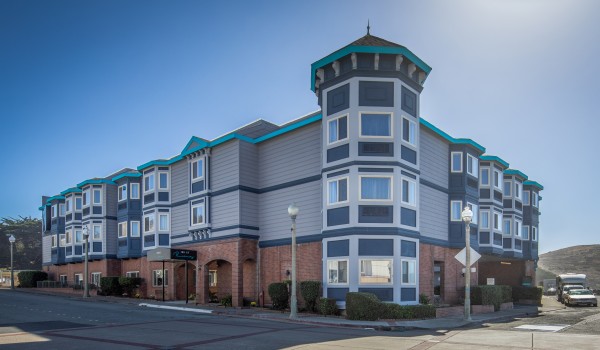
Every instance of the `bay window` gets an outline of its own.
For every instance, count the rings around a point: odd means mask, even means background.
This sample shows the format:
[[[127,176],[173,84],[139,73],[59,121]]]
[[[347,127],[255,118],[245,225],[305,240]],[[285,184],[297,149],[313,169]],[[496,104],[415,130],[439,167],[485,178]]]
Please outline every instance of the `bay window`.
[[[328,260],[327,264],[328,268],[328,284],[348,284],[348,260]]]
[[[360,176],[360,200],[392,200],[392,178],[388,176],[387,177],[381,176]]]
[[[462,152],[451,152],[451,172],[454,173],[458,173],[462,172]]]
[[[341,178],[328,181],[328,204],[336,204],[346,202],[348,201],[348,179],[348,177]]]
[[[348,138],[348,127],[347,116],[343,116],[330,120],[328,123],[328,145]]]
[[[392,137],[392,114],[361,113],[360,118],[360,136],[369,137]]]
[[[411,205],[416,205],[416,184],[414,181],[406,179],[402,179],[402,194],[401,199],[403,203]]]
[[[388,284],[392,283],[392,269],[393,263],[391,259],[360,259],[360,273],[359,284]]]
[[[192,220],[191,224],[194,225],[200,225],[205,223],[204,216],[205,211],[205,207],[204,203],[200,203],[198,204],[192,205],[191,210],[191,216]]]
[[[412,121],[405,118],[403,118],[402,133],[402,140],[414,146],[416,146],[416,123]]]
[[[402,277],[402,284],[412,284],[412,285],[416,284],[416,261],[414,260],[403,260],[401,261],[402,269],[401,273]]]
[[[451,221],[462,221],[461,215],[462,211],[462,201],[451,201]]]

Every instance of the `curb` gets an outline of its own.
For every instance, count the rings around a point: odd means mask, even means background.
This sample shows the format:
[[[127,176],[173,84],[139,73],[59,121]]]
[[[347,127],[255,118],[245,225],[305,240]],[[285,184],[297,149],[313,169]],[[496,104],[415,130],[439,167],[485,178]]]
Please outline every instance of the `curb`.
[[[212,310],[208,310],[196,308],[191,308],[172,306],[160,305],[144,303],[141,303],[137,306],[143,307],[154,308],[171,310],[180,311],[193,312],[197,313],[212,314],[213,312]]]

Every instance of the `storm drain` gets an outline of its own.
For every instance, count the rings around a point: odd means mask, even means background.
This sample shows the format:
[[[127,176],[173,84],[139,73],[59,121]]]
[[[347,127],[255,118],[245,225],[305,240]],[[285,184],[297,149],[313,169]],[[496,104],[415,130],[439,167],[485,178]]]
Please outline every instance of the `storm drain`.
[[[570,325],[520,325],[522,326],[515,327],[515,329],[531,331],[553,332],[556,332],[561,330],[569,326]]]

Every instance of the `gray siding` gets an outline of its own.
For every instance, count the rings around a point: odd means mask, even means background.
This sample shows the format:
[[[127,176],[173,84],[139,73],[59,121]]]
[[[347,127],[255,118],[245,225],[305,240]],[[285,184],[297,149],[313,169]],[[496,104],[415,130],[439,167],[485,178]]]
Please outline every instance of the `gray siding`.
[[[211,218],[212,228],[219,228],[235,225],[239,225],[240,201],[239,199],[240,195],[238,190],[211,198],[210,203]],[[223,232],[216,232],[214,236],[219,236]]]
[[[259,188],[259,162],[258,147],[253,144],[245,142],[239,142],[239,157],[240,185],[247,186],[254,188]]]
[[[171,165],[171,203],[176,203],[180,201],[188,199],[189,189],[189,166],[187,160],[183,160],[178,162]]]
[[[448,189],[449,155],[449,146],[448,142],[433,134],[434,133],[425,127],[420,126],[420,156],[421,178],[428,181]]]
[[[258,194],[242,191],[240,191],[240,224],[242,225],[258,227],[259,225],[259,196]],[[258,232],[253,233],[257,234]]]
[[[49,263],[51,260],[51,236],[47,235],[49,236],[43,236],[42,239],[42,245],[43,249],[42,250],[42,262],[45,263]]]
[[[110,220],[104,219],[104,233],[103,231],[104,237],[105,246],[103,248],[106,254],[117,254],[117,235],[118,237],[117,228],[117,220]]]
[[[239,140],[232,140],[213,148],[209,166],[210,177],[209,180],[211,184],[210,188],[214,191],[238,185],[239,183]]]
[[[422,236],[439,239],[446,240],[448,239],[449,206],[449,199],[447,194],[422,184],[421,184],[419,189],[420,191],[420,232]]]
[[[106,211],[103,213],[107,216],[111,216],[116,217],[117,215],[117,208],[118,202],[117,195],[117,191],[118,186],[114,185],[105,185],[103,189],[104,195],[104,206]]]
[[[177,206],[171,208],[171,235],[178,235],[182,234],[187,233],[190,222],[190,206],[186,203],[187,204]]]
[[[320,123],[314,123],[310,125],[289,133],[284,136],[272,139],[259,144],[259,150],[260,188],[263,188],[288,182],[320,174],[321,152],[321,136]]]

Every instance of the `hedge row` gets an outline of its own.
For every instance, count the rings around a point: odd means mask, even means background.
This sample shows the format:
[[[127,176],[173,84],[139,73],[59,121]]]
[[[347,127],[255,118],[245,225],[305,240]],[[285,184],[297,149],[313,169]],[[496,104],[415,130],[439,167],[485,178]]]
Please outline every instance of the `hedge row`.
[[[475,286],[471,287],[471,304],[476,305],[493,305],[495,312],[499,310],[502,303],[510,302],[513,300],[512,295],[512,290],[511,286],[503,285],[482,285],[480,286]]]
[[[317,301],[320,295],[321,285],[321,281],[300,281],[300,289],[303,300],[304,299],[307,309],[312,312],[316,311],[317,307]]]
[[[139,287],[143,279],[136,277],[126,277],[111,276],[107,277],[100,277],[100,290],[99,294],[106,295],[121,296],[124,294],[131,296],[133,293],[134,288]]]
[[[37,281],[44,281],[48,279],[48,275],[45,271],[28,270],[25,271],[20,271],[17,276],[18,276],[20,287],[25,288],[33,288],[37,286]]]
[[[380,319],[418,319],[435,318],[436,312],[434,305],[402,305],[390,303],[385,303],[380,301],[377,296],[371,293],[353,292],[346,293],[346,314],[348,319],[353,320],[367,320],[374,321]]]
[[[543,293],[543,289],[540,287],[525,287],[522,286],[518,287],[512,287],[512,300],[516,302],[520,300],[536,300],[540,305]]]
[[[271,299],[273,309],[279,310],[283,310],[287,308],[288,304],[288,297],[289,299],[287,284],[285,283],[271,283],[268,288],[268,293]]]

